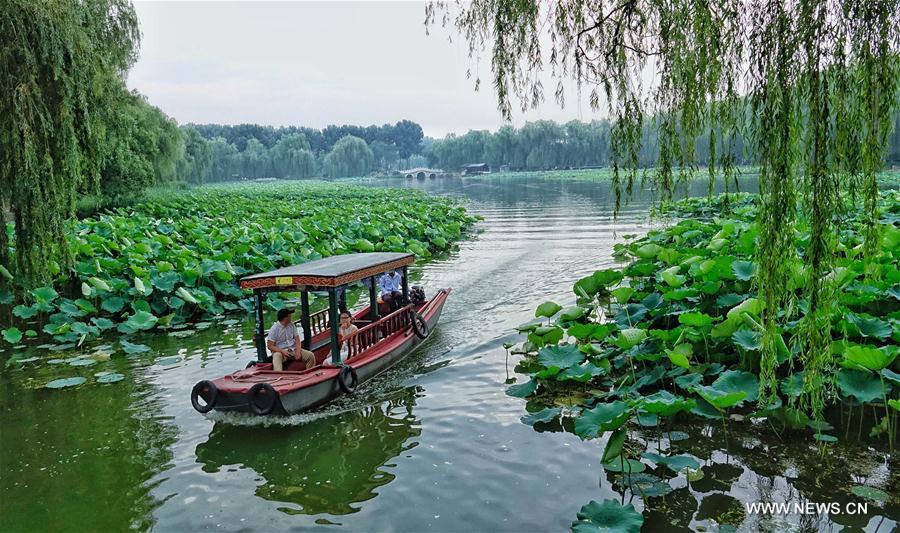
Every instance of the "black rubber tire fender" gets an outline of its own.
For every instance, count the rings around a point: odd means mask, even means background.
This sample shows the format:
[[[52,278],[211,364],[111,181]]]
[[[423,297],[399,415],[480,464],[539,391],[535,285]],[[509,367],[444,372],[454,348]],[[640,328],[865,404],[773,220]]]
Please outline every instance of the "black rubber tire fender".
[[[250,409],[254,414],[262,416],[270,414],[274,409],[279,399],[277,391],[268,383],[257,383],[251,387],[247,394],[247,402]],[[257,402],[257,399],[262,399],[266,402],[261,404]]]
[[[358,376],[354,368],[348,365],[343,365],[337,377],[337,381],[340,388],[345,394],[352,394],[358,385]]]
[[[193,408],[197,411],[205,414],[214,408],[218,398],[218,390],[214,383],[207,380],[203,380],[194,385],[190,397]],[[202,397],[207,405],[201,405],[198,400]],[[208,396],[203,395],[204,391]]]
[[[421,339],[426,339],[429,335],[427,323],[423,317],[418,313],[418,312],[412,311],[410,317],[411,321],[412,329],[415,335]]]

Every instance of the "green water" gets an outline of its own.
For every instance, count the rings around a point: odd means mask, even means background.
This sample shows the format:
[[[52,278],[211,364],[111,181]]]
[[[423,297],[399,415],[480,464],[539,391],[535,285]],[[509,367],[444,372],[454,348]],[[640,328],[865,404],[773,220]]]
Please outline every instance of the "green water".
[[[513,328],[531,317],[535,305],[547,297],[569,303],[573,280],[612,263],[611,250],[618,237],[648,229],[646,198],[633,200],[614,223],[608,184],[525,178],[372,182],[377,185],[416,187],[465,199],[472,211],[485,217],[475,234],[452,255],[417,267],[414,274],[427,288],[454,287],[440,325],[418,352],[350,397],[314,413],[274,420],[219,415],[201,416],[190,407],[188,392],[196,381],[233,372],[253,357],[250,319],[218,321],[189,338],[160,335],[139,338],[154,350],[128,359],[120,354],[89,367],[47,364],[58,353],[24,365],[5,365],[9,350],[0,355],[0,531],[238,530],[477,531],[565,531],[586,502],[624,495],[599,463],[605,439],[582,441],[559,424],[530,427],[520,422],[526,402],[504,395],[518,358],[506,356],[501,344],[518,340]],[[767,425],[732,422],[676,428],[688,437],[674,440],[653,428],[630,436],[635,441],[696,456],[703,465],[704,478],[688,484],[682,477],[665,497],[644,500],[626,490],[624,497],[644,513],[646,531],[706,530],[836,530],[841,528],[892,531],[900,520],[898,469],[886,453],[855,440],[856,427],[823,458],[804,434],[775,434]],[[871,484],[893,495],[892,503],[870,506],[866,514],[748,516],[742,504],[749,501],[850,502],[849,485]],[[49,380],[77,375],[87,377],[88,383],[75,389],[41,389]],[[95,384],[95,372],[120,371],[127,379],[108,385]]]

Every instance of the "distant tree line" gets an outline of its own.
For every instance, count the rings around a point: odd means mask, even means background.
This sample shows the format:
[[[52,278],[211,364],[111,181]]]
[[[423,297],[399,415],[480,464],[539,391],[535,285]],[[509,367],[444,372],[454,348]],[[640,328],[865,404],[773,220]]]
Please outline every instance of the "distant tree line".
[[[441,140],[435,140],[425,154],[430,165],[446,169],[455,169],[467,163],[486,162],[494,168],[507,167],[511,170],[544,170],[561,168],[604,167],[609,165],[611,152],[609,144],[611,125],[607,120],[597,120],[589,122],[573,121],[562,124],[546,120],[525,123],[520,129],[505,125],[494,133],[486,131],[472,131],[460,136],[451,134]],[[657,158],[656,131],[649,122],[643,126],[643,139],[639,158],[641,166],[652,166]],[[708,161],[709,147],[708,136],[697,140],[697,164],[704,164]],[[747,163],[749,158],[744,153],[743,143],[739,137],[732,145],[731,149],[738,164]]]
[[[182,128],[186,137],[192,140],[186,151],[197,182],[230,180],[236,177],[252,177],[306,178],[318,175],[337,177],[363,175],[375,171],[397,169],[424,163],[424,158],[418,157],[423,147],[423,132],[420,125],[407,119],[396,123],[377,126],[330,125],[321,130],[305,127],[275,127],[253,124],[229,125],[207,124],[188,124]]]
[[[564,168],[605,167],[610,164],[611,149],[609,145],[611,125],[609,121],[597,120],[589,122],[573,121],[562,124],[546,120],[525,123],[521,128],[505,126],[492,133],[485,130],[474,130],[462,135],[449,134],[442,139],[431,140],[423,151],[429,166],[455,171],[463,165],[471,163],[488,163],[494,169],[507,167],[511,170],[544,170]],[[639,167],[653,167],[659,158],[658,141],[658,128],[651,117],[642,124],[640,151],[638,155]],[[735,135],[728,144],[724,143],[720,132],[715,132],[715,154],[731,153],[734,165],[753,165],[755,160],[754,154],[748,152],[747,144],[740,134]],[[682,151],[694,150],[694,164],[707,166],[710,159],[710,133],[706,132],[689,143],[683,142]],[[900,114],[896,114],[886,156],[887,166],[900,165]]]

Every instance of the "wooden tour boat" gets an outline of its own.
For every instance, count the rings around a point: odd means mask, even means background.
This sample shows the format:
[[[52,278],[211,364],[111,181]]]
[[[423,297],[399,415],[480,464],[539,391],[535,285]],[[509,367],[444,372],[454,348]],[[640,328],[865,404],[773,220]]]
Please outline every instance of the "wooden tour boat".
[[[244,369],[211,381],[205,380],[196,383],[191,393],[191,404],[201,414],[212,410],[245,412],[259,415],[298,413],[326,403],[343,394],[352,394],[357,386],[390,367],[414,350],[430,333],[437,323],[450,289],[439,289],[430,300],[419,290],[409,291],[408,266],[414,262],[415,255],[407,253],[374,252],[334,256],[242,278],[240,287],[254,290],[255,304],[257,358]],[[293,360],[286,362],[283,371],[275,371],[266,348],[266,325],[263,318],[264,295],[274,291],[300,291],[301,309],[298,324],[303,330],[303,347],[315,353],[317,365],[306,370],[302,361]],[[348,285],[361,282],[368,287],[369,305],[353,314],[353,323],[360,329],[343,339],[339,339],[336,327]],[[401,270],[403,306],[392,312],[378,297],[378,277],[391,270]],[[329,307],[310,315],[309,292],[327,292]]]

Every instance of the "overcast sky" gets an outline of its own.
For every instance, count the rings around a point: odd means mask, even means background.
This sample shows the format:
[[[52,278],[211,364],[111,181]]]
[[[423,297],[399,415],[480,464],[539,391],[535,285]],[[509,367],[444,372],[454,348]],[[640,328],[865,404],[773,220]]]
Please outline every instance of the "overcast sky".
[[[408,118],[421,124],[427,136],[442,136],[449,132],[463,133],[471,129],[496,129],[503,124],[490,83],[489,59],[481,61],[482,89],[475,93],[473,80],[465,78],[470,63],[465,42],[438,26],[425,35],[423,2],[137,2],[136,6],[142,32],[140,58],[129,75],[129,86],[142,92],[154,104],[181,123],[251,123],[321,127],[331,124],[382,124]],[[599,118],[585,103],[579,104],[573,87],[564,110],[553,101],[550,80],[546,84],[549,99],[539,110],[513,118],[516,125],[542,117],[559,121]]]

